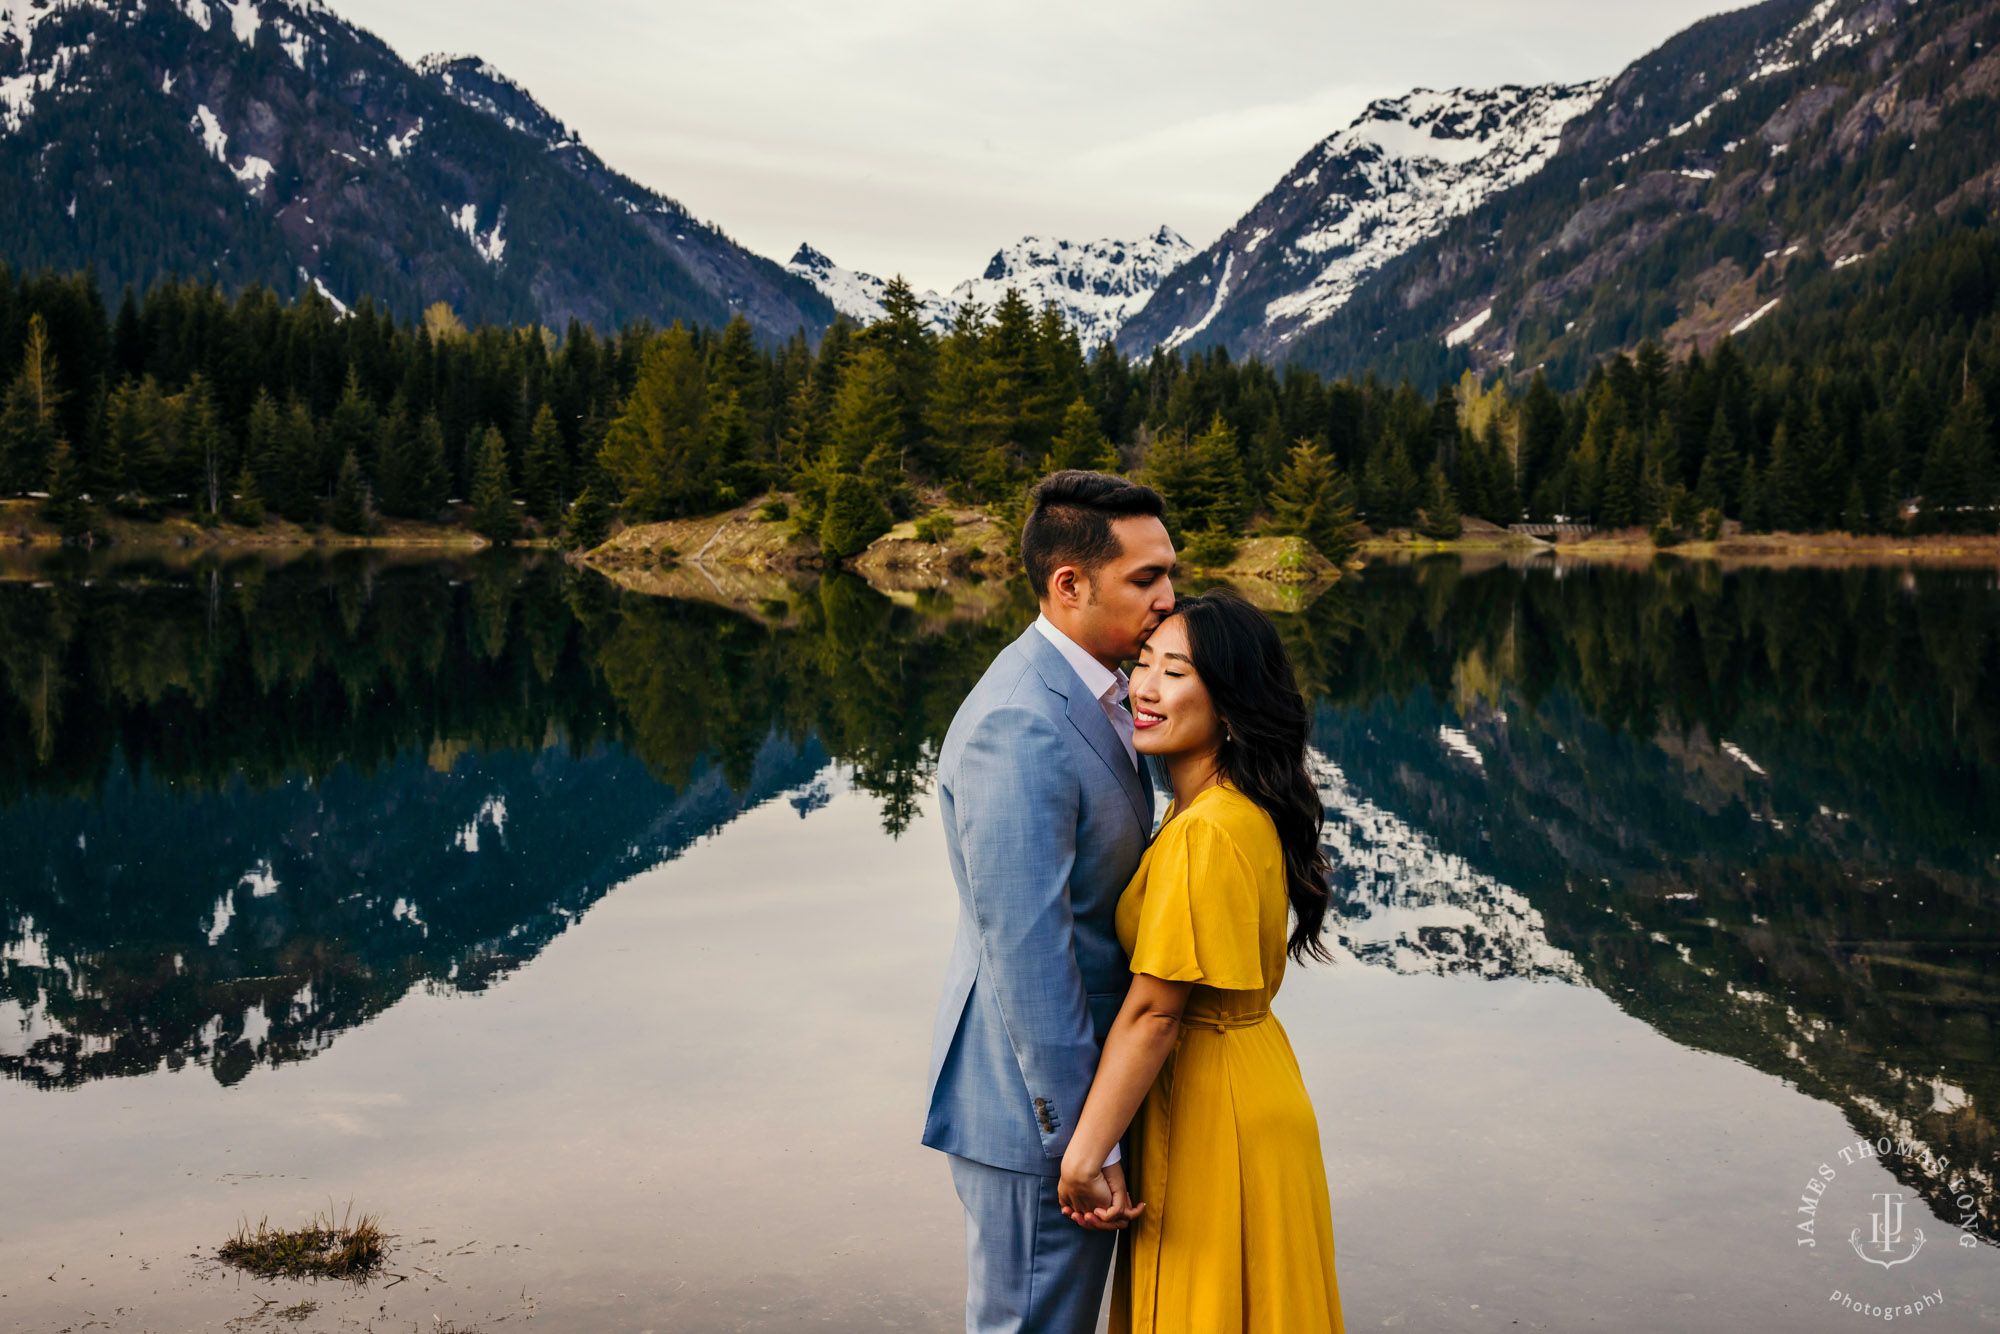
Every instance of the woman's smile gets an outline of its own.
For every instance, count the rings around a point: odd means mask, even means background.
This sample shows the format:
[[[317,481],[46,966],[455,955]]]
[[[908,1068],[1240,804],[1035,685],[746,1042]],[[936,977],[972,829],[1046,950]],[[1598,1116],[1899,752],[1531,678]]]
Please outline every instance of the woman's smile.
[[[1165,715],[1148,710],[1140,706],[1135,706],[1133,712],[1135,730],[1144,730],[1166,722]]]

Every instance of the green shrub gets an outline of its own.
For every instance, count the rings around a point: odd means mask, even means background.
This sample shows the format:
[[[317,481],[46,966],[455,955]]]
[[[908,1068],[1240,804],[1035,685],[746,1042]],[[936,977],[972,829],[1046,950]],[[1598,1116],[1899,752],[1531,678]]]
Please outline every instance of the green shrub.
[[[1668,548],[1678,545],[1682,539],[1680,531],[1673,526],[1670,520],[1663,519],[1651,529],[1651,541],[1656,548]]]
[[[823,553],[834,560],[844,560],[860,552],[892,526],[892,517],[874,488],[858,475],[840,475],[829,491],[819,535]]]
[[[1189,538],[1183,553],[1192,565],[1216,567],[1228,565],[1237,554],[1238,544],[1236,536],[1218,525],[1211,525]]]
[[[790,518],[790,507],[783,497],[771,497],[757,510],[757,518],[764,522],[782,522]]]
[[[1716,508],[1710,508],[1703,511],[1700,518],[1700,529],[1703,540],[1712,542],[1720,538],[1723,522],[1723,512]]]
[[[583,551],[592,549],[604,542],[609,534],[612,517],[611,509],[593,487],[587,486],[573,503],[564,519],[559,542],[564,549]]]
[[[936,513],[918,520],[915,525],[915,535],[917,540],[934,544],[942,544],[952,536],[955,530],[955,522],[948,514]]]

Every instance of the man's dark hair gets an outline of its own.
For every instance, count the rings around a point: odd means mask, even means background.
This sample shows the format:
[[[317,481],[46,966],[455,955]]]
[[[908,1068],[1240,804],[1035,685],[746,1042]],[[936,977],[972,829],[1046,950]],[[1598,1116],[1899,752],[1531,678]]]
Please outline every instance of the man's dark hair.
[[[1123,551],[1112,525],[1115,520],[1135,516],[1165,517],[1165,501],[1154,489],[1113,475],[1081,470],[1062,470],[1045,477],[1031,492],[1032,507],[1022,532],[1019,552],[1036,597],[1045,599],[1052,574],[1063,565],[1076,565],[1089,577]]]

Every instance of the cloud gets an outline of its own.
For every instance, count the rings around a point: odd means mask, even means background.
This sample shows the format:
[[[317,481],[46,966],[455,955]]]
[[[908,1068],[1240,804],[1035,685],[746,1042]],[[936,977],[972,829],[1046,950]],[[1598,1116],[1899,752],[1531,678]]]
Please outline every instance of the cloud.
[[[341,10],[411,56],[435,49],[474,50],[520,81],[617,168],[677,199],[753,248],[782,259],[807,238],[844,263],[943,289],[978,271],[994,250],[1029,232],[1070,236],[1135,235],[1167,222],[1200,245],[1234,222],[1315,142],[1342,127],[1373,97],[1438,87],[1586,78],[1614,72],[1716,5],[1709,0],[1406,0],[1401,4],[1243,0],[1228,8],[1186,0],[992,0],[976,7],[919,0],[753,0],[723,5],[654,0],[425,0],[334,0]]]

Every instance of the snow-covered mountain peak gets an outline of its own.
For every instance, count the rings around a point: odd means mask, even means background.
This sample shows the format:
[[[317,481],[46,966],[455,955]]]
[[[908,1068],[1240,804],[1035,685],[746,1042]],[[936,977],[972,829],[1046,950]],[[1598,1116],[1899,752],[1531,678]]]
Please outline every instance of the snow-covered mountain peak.
[[[809,243],[802,242],[786,266],[789,271],[809,282],[831,301],[837,311],[864,325],[879,319],[885,314],[882,299],[889,282],[874,275],[844,268]],[[922,309],[929,322],[940,331],[948,329],[957,306],[932,290],[918,294]]]
[[[1172,228],[1164,225],[1139,240],[1102,239],[1084,242],[1029,236],[995,253],[980,277],[954,287],[950,297],[959,305],[972,300],[989,309],[1012,287],[1034,308],[1054,302],[1088,349],[1115,337],[1128,319],[1144,306],[1165,276],[1195,253],[1192,246]]]
[[[1389,158],[1432,161],[1457,166],[1483,162],[1496,152],[1543,149],[1567,121],[1594,102],[1609,81],[1599,80],[1585,85],[1526,87],[1511,85],[1493,89],[1415,90],[1399,98],[1382,99],[1370,104],[1347,129],[1326,139],[1320,147],[1322,159],[1342,156],[1372,145]]]
[[[1347,127],[1316,144],[1271,192],[1218,241],[1164,281],[1154,299],[1127,326],[1121,341],[1129,352],[1219,337],[1241,352],[1269,355],[1341,307],[1368,276],[1491,196],[1537,172],[1558,149],[1563,127],[1598,101],[1609,81],[1580,84],[1415,91],[1372,103]]]
[[[926,315],[939,330],[947,329],[962,306],[973,301],[989,313],[1011,287],[1036,311],[1052,301],[1088,349],[1114,337],[1128,316],[1144,305],[1162,278],[1194,250],[1172,227],[1163,226],[1135,242],[1107,238],[1086,242],[1029,236],[996,252],[979,277],[962,282],[945,298],[930,290],[918,294]],[[864,324],[882,317],[881,297],[888,283],[875,276],[843,268],[810,244],[801,244],[786,268],[815,285],[843,313]]]

